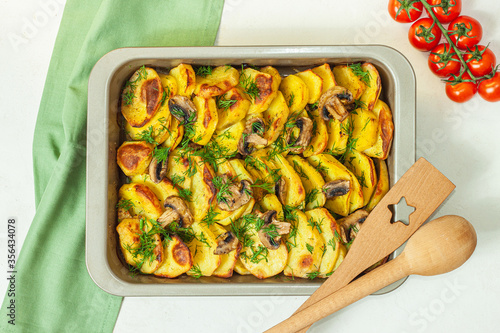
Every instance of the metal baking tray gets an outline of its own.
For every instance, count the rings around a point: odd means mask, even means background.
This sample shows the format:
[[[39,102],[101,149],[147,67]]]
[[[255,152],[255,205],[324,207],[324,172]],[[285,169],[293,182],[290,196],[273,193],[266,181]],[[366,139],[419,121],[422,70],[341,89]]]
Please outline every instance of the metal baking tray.
[[[241,276],[236,273],[230,278],[204,277],[197,279],[183,275],[175,280],[143,275],[132,276],[120,259],[115,228],[117,224],[116,211],[117,195],[120,184],[118,168],[116,162],[116,150],[120,143],[119,108],[120,92],[125,82],[135,70],[144,64],[159,67],[173,67],[181,63],[217,66],[227,64],[238,66],[243,63],[259,66],[272,65],[284,70],[305,66],[311,67],[327,62],[331,64],[364,61],[372,62],[381,74],[382,86],[381,99],[389,105],[393,113],[395,128],[392,150],[388,158],[391,186],[415,162],[415,130],[416,84],[414,72],[409,62],[401,53],[387,46],[373,45],[345,45],[339,46],[280,46],[250,47],[179,47],[127,48],[117,49],[103,56],[95,65],[90,75],[88,89],[86,215],[86,262],[89,273],[96,284],[106,292],[121,296],[179,296],[194,295],[198,296],[233,295],[310,295],[320,286],[323,280],[293,279],[282,276],[260,280],[252,276]],[[381,290],[378,294],[391,291],[405,281],[401,280]],[[397,256],[403,249],[398,249],[391,256]],[[397,210],[393,218],[399,219]]]

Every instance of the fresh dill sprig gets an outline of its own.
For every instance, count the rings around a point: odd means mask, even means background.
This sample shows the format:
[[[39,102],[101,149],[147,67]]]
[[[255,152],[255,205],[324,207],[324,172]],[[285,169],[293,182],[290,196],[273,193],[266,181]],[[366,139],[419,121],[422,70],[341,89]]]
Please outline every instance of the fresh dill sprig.
[[[121,208],[125,210],[128,210],[135,206],[131,199],[123,199],[123,198],[117,203],[116,207],[119,208]]]
[[[308,243],[304,244],[306,245],[306,248],[310,254],[312,254],[314,249],[314,247]]]
[[[307,191],[306,194],[305,199],[305,203],[306,207],[309,203],[313,203],[316,200],[317,196],[320,192],[317,188],[314,188],[310,190],[312,191]]]
[[[306,274],[306,275],[308,279],[312,280],[319,276],[320,272],[318,271],[315,271],[311,272]]]
[[[149,126],[147,130],[143,130],[139,135],[139,140],[145,141],[148,143],[156,145],[158,144],[155,139],[154,137],[154,133],[153,126]]]
[[[196,69],[196,75],[201,77],[205,77],[211,75],[213,70],[211,66],[201,66],[197,68]]]
[[[221,110],[226,111],[233,105],[237,102],[237,100],[229,99],[225,99],[225,93],[224,95],[216,97],[216,104],[218,109]]]
[[[243,89],[246,94],[251,97],[252,100],[254,100],[260,95],[260,91],[259,88],[256,83],[252,78],[251,75],[249,75],[245,74],[242,69],[242,73],[240,74],[239,83],[240,85]]]
[[[318,222],[319,221],[314,221],[314,219],[310,218],[307,220],[308,226],[310,226],[313,231],[316,228],[320,235],[322,232],[320,225],[322,224],[322,220]]]
[[[156,158],[158,163],[165,162],[168,160],[170,147],[157,148],[159,147],[157,146],[155,146],[153,153],[153,157]]]
[[[193,265],[189,271],[191,277],[198,279],[202,277],[203,275],[200,267],[199,264],[195,264],[197,265]]]
[[[354,64],[348,65],[348,66],[356,76],[358,76],[360,80],[364,82],[369,88],[370,86],[370,80],[371,76],[369,72],[368,71],[364,71],[360,63],[356,63]]]

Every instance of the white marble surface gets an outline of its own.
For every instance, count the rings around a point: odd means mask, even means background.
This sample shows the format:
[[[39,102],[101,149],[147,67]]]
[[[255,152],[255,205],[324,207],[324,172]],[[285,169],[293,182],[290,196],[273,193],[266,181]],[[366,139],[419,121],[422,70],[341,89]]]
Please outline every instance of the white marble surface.
[[[264,1],[226,0],[218,37],[218,45],[383,44],[396,48],[407,57],[415,69],[418,85],[417,154],[428,159],[457,185],[457,189],[435,215],[455,214],[464,216],[472,222],[478,234],[478,246],[473,256],[464,266],[449,274],[433,277],[411,277],[398,289],[386,295],[368,297],[315,325],[311,332],[328,332],[334,330],[341,332],[383,331],[388,332],[489,332],[497,330],[500,286],[496,281],[500,273],[500,229],[499,212],[500,158],[496,144],[500,141],[500,103],[490,104],[477,97],[462,106],[449,101],[444,92],[444,86],[427,68],[426,55],[413,49],[407,40],[407,30],[410,26],[393,22],[386,13],[386,1],[351,0],[342,2],[322,0],[302,1],[296,0]],[[1,137],[0,156],[0,272],[6,272],[6,219],[13,217],[17,219],[17,243],[21,246],[35,212],[34,203],[31,148],[36,117],[51,54],[63,10],[64,0],[0,0],[0,86],[2,104],[0,115]],[[148,330],[194,332],[258,332],[270,327],[289,316],[307,297],[229,297],[125,298],[115,328],[116,332],[142,331],[148,322]],[[491,42],[491,49],[500,57],[500,31],[497,15],[500,11],[500,2],[492,0],[471,0],[464,4],[463,13],[479,19],[484,29],[484,43]],[[0,293],[7,289],[7,281],[0,278]],[[36,28],[30,30],[25,27],[31,24]]]

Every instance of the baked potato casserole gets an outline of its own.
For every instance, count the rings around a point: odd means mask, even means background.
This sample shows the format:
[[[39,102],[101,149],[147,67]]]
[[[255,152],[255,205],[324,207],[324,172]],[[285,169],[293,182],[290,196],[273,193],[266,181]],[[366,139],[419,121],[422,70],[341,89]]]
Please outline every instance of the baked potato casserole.
[[[281,273],[292,278],[325,278],[332,274],[342,261],[364,220],[389,189],[389,178],[386,162],[391,146],[394,128],[391,110],[379,97],[382,88],[379,73],[370,62],[332,65],[327,63],[286,75],[278,68],[244,65],[239,68],[228,65],[216,67],[181,64],[171,69],[143,66],[135,71],[125,84],[121,96],[121,110],[125,139],[117,151],[117,163],[126,178],[119,191],[117,236],[124,261],[133,272],[175,279],[183,274],[197,278],[203,276],[230,277],[235,273],[265,279]]]

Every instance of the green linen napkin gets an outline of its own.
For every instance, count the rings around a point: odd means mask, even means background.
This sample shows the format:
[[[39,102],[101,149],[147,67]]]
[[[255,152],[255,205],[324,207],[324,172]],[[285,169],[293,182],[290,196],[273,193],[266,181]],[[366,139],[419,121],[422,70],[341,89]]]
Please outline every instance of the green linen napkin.
[[[0,332],[112,332],[123,298],[107,294],[94,284],[86,270],[84,246],[85,242],[85,153],[87,90],[88,77],[94,64],[106,53],[116,48],[138,46],[194,46],[213,45],[220,21],[224,0],[85,0],[68,0],[65,9],[52,57],[37,120],[33,147],[36,213],[16,266],[15,297],[5,296],[1,311]],[[15,299],[15,326],[8,323],[11,299]]]

